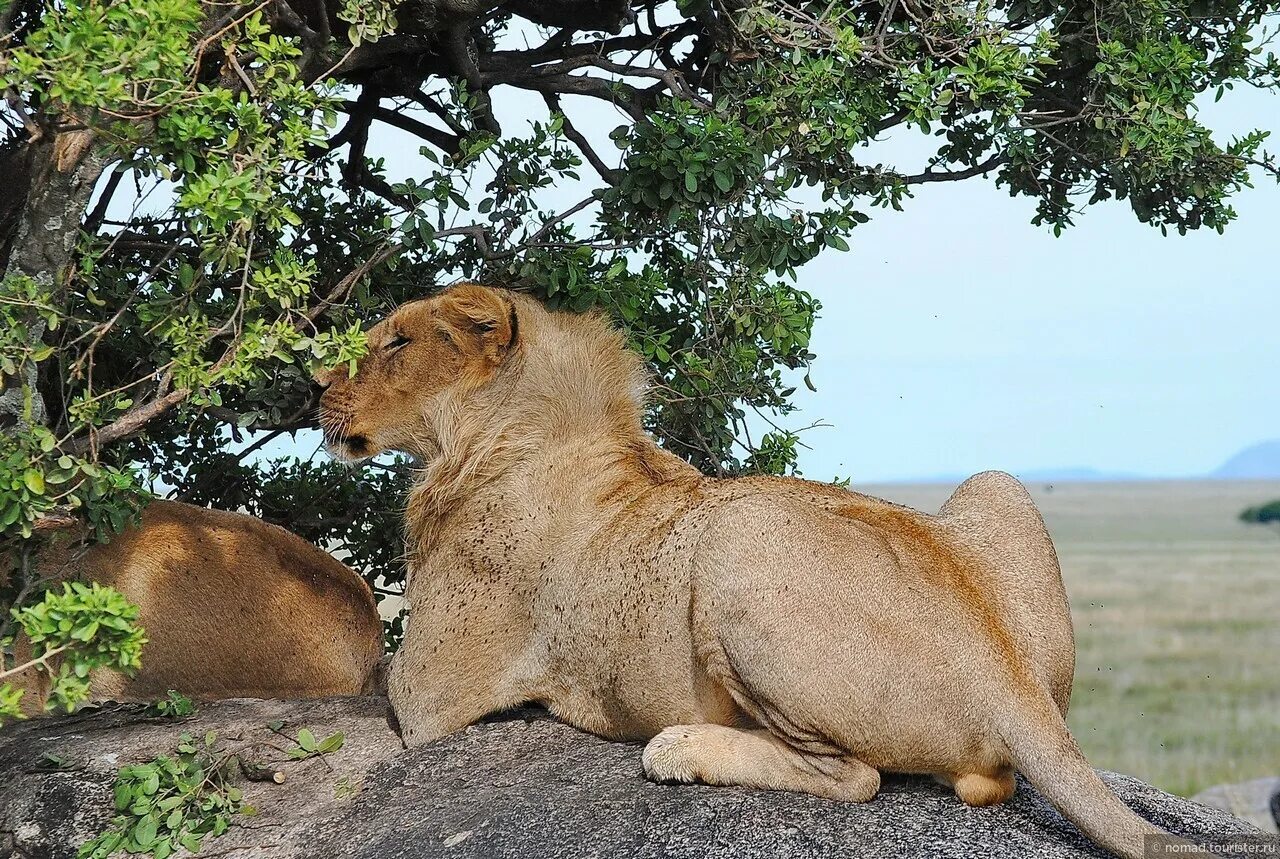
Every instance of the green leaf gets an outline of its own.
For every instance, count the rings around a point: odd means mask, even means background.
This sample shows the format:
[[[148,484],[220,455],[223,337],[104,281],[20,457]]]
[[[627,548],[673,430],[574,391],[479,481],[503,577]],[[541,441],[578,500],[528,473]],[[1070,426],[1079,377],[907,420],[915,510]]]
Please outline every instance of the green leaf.
[[[297,738],[298,745],[306,752],[315,752],[317,749],[317,742],[313,733],[308,728],[303,728],[298,731]]]
[[[342,747],[344,743],[344,737],[342,733],[338,732],[331,735],[326,738],[318,744],[317,751],[323,754],[330,753],[336,751]]]
[[[154,815],[148,814],[139,819],[130,833],[132,839],[139,847],[148,848],[155,842],[158,830],[158,821]]]

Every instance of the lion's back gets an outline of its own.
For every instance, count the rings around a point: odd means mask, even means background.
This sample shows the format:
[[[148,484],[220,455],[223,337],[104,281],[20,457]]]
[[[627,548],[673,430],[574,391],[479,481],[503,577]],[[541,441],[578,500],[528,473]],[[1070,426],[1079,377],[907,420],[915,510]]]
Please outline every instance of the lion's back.
[[[94,697],[122,700],[151,700],[172,688],[196,698],[253,697],[310,697],[360,693],[382,655],[381,624],[370,588],[344,564],[292,533],[249,516],[157,500],[144,511],[141,523],[77,558],[64,558],[54,578],[96,581],[116,588],[140,607],[139,621],[149,640],[142,653],[142,670],[132,679],[104,671],[94,677]]]

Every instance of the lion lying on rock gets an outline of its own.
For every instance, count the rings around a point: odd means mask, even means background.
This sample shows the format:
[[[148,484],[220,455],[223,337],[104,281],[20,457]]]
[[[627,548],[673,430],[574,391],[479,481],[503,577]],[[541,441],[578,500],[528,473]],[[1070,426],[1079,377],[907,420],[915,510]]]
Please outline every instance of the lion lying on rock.
[[[331,451],[348,460],[394,449],[418,456],[425,467],[407,508],[410,618],[403,646],[393,660],[388,692],[408,745],[427,743],[495,711],[525,702],[541,702],[565,722],[612,739],[649,739],[641,760],[650,778],[799,791],[858,803],[876,796],[882,771],[934,774],[971,806],[1002,802],[1014,792],[1016,768],[1092,839],[1124,857],[1142,856],[1143,835],[1161,832],[1122,804],[1090,768],[1064,724],[1073,674],[1074,644],[1067,602],[1050,536],[1026,491],[1009,475],[985,472],[964,482],[936,517],[828,485],[781,478],[711,479],[660,448],[642,431],[643,365],[600,316],[550,313],[528,297],[469,284],[403,306],[369,332],[369,352],[354,375],[325,373],[321,417]]]
[[[91,700],[152,701],[173,689],[198,700],[239,697],[304,698],[359,694],[376,686],[383,649],[381,622],[369,587],[349,568],[296,535],[249,516],[156,500],[145,509],[140,526],[119,534],[109,543],[88,549],[52,547],[37,560],[37,570],[52,584],[71,580],[92,581],[114,587],[140,608],[139,621],[149,639],[142,652],[142,670],[133,678],[103,668],[92,674]],[[17,677],[16,687],[24,690],[22,709],[28,716],[44,711],[49,675],[30,669]],[[29,643],[20,635],[14,646],[19,665],[30,657]]]

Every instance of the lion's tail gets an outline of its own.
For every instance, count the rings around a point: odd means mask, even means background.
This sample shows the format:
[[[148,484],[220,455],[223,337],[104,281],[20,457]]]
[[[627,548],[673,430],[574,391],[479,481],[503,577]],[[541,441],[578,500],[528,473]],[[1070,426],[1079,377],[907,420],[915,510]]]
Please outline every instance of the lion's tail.
[[[1088,763],[1069,731],[1057,707],[1046,691],[1031,682],[1028,689],[1012,696],[1012,701],[997,722],[997,729],[1012,758],[1015,767],[1068,819],[1096,843],[1124,859],[1143,859],[1145,837],[1153,835],[1173,837],[1135,813],[1112,792]],[[1181,852],[1177,855],[1210,856],[1207,852]]]

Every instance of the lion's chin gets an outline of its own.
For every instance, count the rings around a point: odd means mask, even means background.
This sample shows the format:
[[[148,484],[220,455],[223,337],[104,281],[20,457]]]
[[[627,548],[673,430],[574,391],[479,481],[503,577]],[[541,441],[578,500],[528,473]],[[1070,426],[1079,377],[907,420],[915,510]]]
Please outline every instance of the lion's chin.
[[[347,463],[356,463],[373,457],[377,452],[370,443],[367,437],[360,435],[353,435],[331,440],[327,439],[325,443],[325,447],[329,454],[338,460]]]

